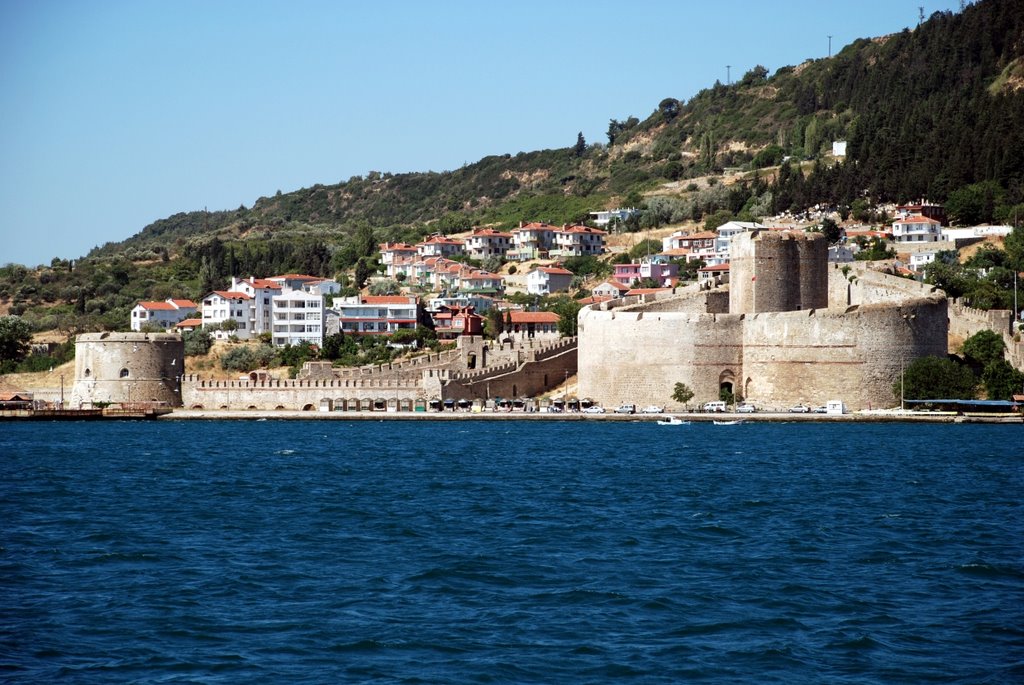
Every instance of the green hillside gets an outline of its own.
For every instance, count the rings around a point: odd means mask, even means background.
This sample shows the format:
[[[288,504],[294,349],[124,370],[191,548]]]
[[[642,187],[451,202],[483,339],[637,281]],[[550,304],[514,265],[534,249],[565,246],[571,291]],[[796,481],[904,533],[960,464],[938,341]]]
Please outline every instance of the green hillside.
[[[917,28],[881,38],[857,40],[832,57],[769,72],[757,66],[730,84],[715,83],[685,102],[665,97],[644,119],[629,115],[610,121],[606,141],[567,141],[566,148],[488,157],[453,171],[394,174],[376,172],[333,185],[319,185],[257,199],[253,206],[214,212],[190,211],[159,220],[122,242],[105,244],[74,264],[59,260],[38,274],[17,266],[0,267],[0,302],[34,318],[34,327],[124,327],[128,309],[138,300],[180,295],[196,297],[228,275],[299,271],[327,276],[371,266],[374,247],[379,241],[415,241],[432,231],[457,232],[483,223],[507,228],[521,221],[583,221],[589,211],[628,204],[644,210],[629,229],[700,219],[718,213],[752,218],[824,203],[858,214],[878,202],[926,198],[947,204],[954,221],[1004,221],[1015,212],[1024,216],[1024,4],[1017,0],[981,0],[959,13],[936,13]],[[848,157],[838,162],[830,155],[832,140],[848,140]],[[715,182],[728,171],[730,183]]]

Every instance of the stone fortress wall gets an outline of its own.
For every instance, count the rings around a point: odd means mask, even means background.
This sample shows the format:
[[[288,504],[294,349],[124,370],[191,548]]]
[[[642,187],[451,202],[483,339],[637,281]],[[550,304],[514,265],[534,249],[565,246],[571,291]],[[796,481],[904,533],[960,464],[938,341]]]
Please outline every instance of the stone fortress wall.
[[[499,343],[475,336],[459,338],[458,349],[423,355],[398,363],[335,370],[325,363],[309,363],[300,378],[289,380],[266,379],[254,374],[249,378],[229,381],[205,380],[197,376],[186,376],[181,386],[183,405],[191,409],[227,409],[357,411],[410,411],[448,400],[505,397],[538,396],[576,373],[575,339],[510,341]]]
[[[795,403],[820,404],[839,398],[852,410],[895,406],[893,387],[905,365],[919,356],[946,353],[947,309],[945,295],[927,286],[863,269],[829,268],[823,236],[756,231],[734,237],[734,260],[730,275],[730,314],[699,313],[698,309],[716,302],[706,294],[688,293],[661,298],[656,305],[620,300],[581,310],[579,321],[579,393],[611,407],[621,403],[654,404],[682,410],[670,397],[677,381],[687,384],[695,394],[690,406],[717,399],[723,386],[764,408],[784,408]]]
[[[75,378],[69,408],[90,408],[99,403],[164,403],[173,407],[181,406],[179,386],[184,369],[184,345],[180,336],[174,334],[133,332],[129,333],[92,333],[79,335],[76,340]]]

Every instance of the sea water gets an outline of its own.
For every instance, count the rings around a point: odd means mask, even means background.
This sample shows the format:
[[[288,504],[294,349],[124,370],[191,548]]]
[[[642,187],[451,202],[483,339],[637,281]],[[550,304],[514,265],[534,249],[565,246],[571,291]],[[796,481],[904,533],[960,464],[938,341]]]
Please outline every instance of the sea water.
[[[0,680],[12,682],[265,683],[1024,683],[1024,452],[1020,425],[770,424],[660,426],[652,422],[159,421],[161,422],[0,423]]]

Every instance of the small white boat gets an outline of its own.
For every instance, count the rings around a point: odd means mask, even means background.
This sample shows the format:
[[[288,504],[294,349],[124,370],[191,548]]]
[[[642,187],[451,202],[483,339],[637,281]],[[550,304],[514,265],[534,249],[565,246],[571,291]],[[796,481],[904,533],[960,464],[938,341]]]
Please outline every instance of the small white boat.
[[[657,421],[658,425],[685,425],[690,423],[682,420],[678,417],[674,416],[670,416],[664,419],[660,419]]]
[[[735,425],[744,423],[744,420],[713,420],[714,425]]]

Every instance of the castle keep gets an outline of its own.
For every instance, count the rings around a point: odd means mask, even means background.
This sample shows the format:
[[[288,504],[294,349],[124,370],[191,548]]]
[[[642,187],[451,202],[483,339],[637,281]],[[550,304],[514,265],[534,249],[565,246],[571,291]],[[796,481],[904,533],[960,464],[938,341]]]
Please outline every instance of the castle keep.
[[[904,366],[920,356],[946,354],[948,322],[945,294],[926,285],[852,266],[843,269],[827,263],[827,243],[822,235],[759,230],[737,235],[733,240],[729,291],[679,293],[651,301],[634,298],[614,300],[582,310],[579,317],[579,393],[609,405],[623,403],[675,405],[670,399],[676,382],[683,382],[694,391],[693,404],[717,399],[724,388],[766,408],[783,408],[796,403],[821,404],[834,399],[842,399],[851,410],[890,407],[898,402],[892,391]]]

